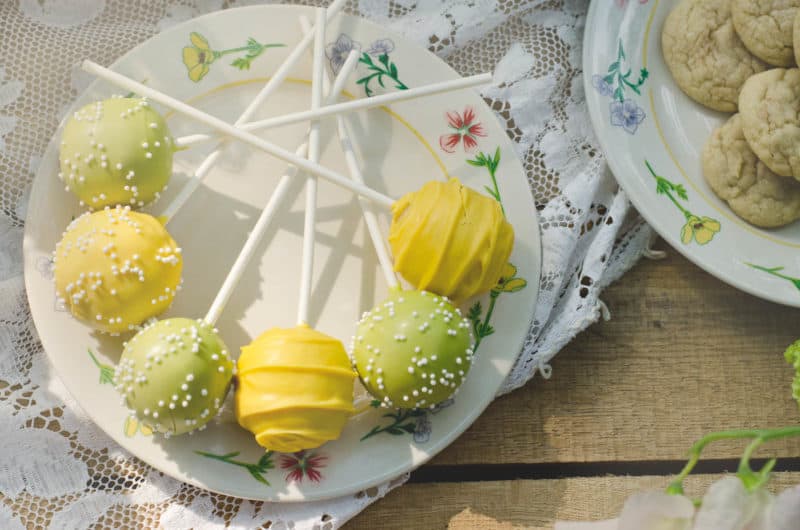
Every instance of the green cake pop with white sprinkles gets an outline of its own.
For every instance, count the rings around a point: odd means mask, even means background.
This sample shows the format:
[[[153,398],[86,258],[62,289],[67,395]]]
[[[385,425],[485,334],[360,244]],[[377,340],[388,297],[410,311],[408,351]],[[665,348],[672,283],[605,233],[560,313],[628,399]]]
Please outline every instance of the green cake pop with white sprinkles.
[[[460,310],[452,305],[447,298],[423,291],[393,289],[387,300],[362,316],[351,346],[353,365],[366,389],[385,406],[404,408],[432,408],[454,395],[467,375],[472,362],[474,344],[469,321],[463,317]]]
[[[231,384],[234,368],[226,347],[212,326],[204,321],[184,318],[170,318],[148,325],[127,342],[115,373],[115,384],[123,399],[123,403],[133,411],[140,422],[167,436],[181,434],[204,428],[206,423],[218,413]]]
[[[66,189],[76,195],[83,204],[94,210],[119,204],[141,207],[157,199],[166,186],[172,172],[174,142],[163,117],[142,98],[114,97],[88,104],[71,115],[64,128],[60,145],[60,177]]]

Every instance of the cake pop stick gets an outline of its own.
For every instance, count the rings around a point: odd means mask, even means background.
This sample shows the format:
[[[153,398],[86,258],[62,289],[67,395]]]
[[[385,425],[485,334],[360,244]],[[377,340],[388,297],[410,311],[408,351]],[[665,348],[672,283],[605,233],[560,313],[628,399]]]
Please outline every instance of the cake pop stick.
[[[367,197],[388,207],[394,202],[392,199],[363,185],[355,184],[339,173],[299,157],[285,149],[242,130],[218,118],[180,101],[150,87],[146,86],[118,73],[114,72],[86,59],[81,65],[84,70],[128,90],[136,92],[197,121],[205,124],[225,134],[229,135],[315,175],[326,179],[340,186]]]
[[[206,321],[216,321],[223,309],[234,289],[239,276],[246,266],[260,241],[260,236],[252,239],[248,238],[241,252],[209,310],[206,317]],[[290,188],[291,181],[295,178],[298,171],[296,166],[292,165],[287,170],[279,181],[262,213],[256,223],[251,234],[263,234],[268,227],[279,205],[283,203]],[[341,91],[346,81],[347,75],[355,64],[356,54],[351,54],[346,61],[329,92],[329,100]]]
[[[492,79],[491,73],[483,73],[462,78],[434,83],[428,85],[366,98],[357,99],[328,106],[315,110],[302,111],[242,124],[241,129],[249,132],[287,125],[304,121],[316,119],[373,108],[432,95],[484,85],[490,83]],[[215,134],[194,134],[176,138],[175,143],[180,147],[185,147],[216,138]]]
[[[264,102],[278,89],[297,62],[310,45],[313,35],[305,35],[297,45],[269,79],[235,122],[234,126],[239,126],[247,122]],[[169,221],[175,214],[188,199],[213,167],[223,152],[228,139],[223,137],[212,152],[203,160],[193,176],[185,185],[164,211],[162,215]],[[323,10],[325,19],[329,20],[342,9],[346,0],[334,0],[327,9]],[[303,151],[299,150],[298,156],[304,156]],[[176,147],[182,147],[176,142]]]
[[[298,309],[298,325],[308,324],[308,310],[312,285],[316,220],[317,194],[317,179],[313,175],[308,177],[305,190],[306,196],[304,216],[303,243],[300,290]],[[314,59],[312,73],[312,83],[311,110],[318,110],[321,106],[324,69],[324,55],[325,25],[324,16],[318,9],[316,13],[315,30]],[[318,120],[312,120],[310,124],[308,158],[312,163],[318,163],[320,158],[320,124]]]

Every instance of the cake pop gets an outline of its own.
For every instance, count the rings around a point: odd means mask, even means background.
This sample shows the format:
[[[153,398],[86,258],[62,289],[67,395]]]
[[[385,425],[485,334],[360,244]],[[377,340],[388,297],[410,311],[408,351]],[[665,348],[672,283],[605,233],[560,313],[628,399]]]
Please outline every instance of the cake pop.
[[[416,287],[450,297],[457,303],[489,290],[496,285],[513,248],[514,234],[512,226],[507,221],[498,202],[463,185],[454,177],[447,182],[430,181],[414,192],[406,194],[392,206],[392,221],[388,240],[393,252],[395,270]]]
[[[61,170],[59,176],[67,190],[75,194],[83,204],[94,210],[123,203],[138,208],[156,199],[165,188],[171,175],[174,149],[173,140],[164,118],[141,97],[116,97],[90,103],[75,112],[69,117],[62,134],[59,157]]]
[[[142,423],[154,431],[169,435],[183,434],[202,426],[217,414],[230,387],[234,365],[223,342],[212,325],[204,321],[185,318],[170,318],[147,325],[125,344],[124,350],[115,372],[114,382],[124,401]]]
[[[129,206],[118,206],[91,213],[85,213],[71,222],[56,247],[53,255],[56,293],[76,319],[96,329],[107,332],[116,333],[131,330],[145,320],[164,311],[171,303],[181,285],[182,257],[181,250],[160,222],[152,216],[131,211]]]

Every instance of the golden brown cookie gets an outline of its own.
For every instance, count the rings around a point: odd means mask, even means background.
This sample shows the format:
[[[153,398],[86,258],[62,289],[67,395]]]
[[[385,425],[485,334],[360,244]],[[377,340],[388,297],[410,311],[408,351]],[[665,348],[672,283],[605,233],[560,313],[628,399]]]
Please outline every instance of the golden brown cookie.
[[[800,5],[800,0],[731,0],[731,7],[732,18],[735,30],[748,50],[756,56],[771,65],[788,67],[795,65],[793,38],[794,21]]]
[[[740,88],[751,75],[766,69],[767,65],[748,51],[734,30],[730,7],[730,0],[682,0],[668,16],[662,29],[662,50],[665,61],[679,87],[692,99],[712,109],[728,112],[736,112]]]
[[[724,124],[713,132],[704,146],[702,157],[703,175],[716,195],[727,202],[732,210],[740,217],[753,224],[762,227],[778,227],[792,222],[800,218],[800,183],[792,178],[777,175],[764,165],[750,148],[744,136],[740,114],[735,114]]]

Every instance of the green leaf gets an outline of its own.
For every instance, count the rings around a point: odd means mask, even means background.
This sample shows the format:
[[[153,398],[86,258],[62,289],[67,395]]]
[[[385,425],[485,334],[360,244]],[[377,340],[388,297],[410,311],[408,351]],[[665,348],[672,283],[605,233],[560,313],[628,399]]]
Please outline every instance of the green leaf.
[[[396,79],[398,75],[398,71],[396,66],[393,62],[392,64],[391,62],[389,70],[390,76]]]
[[[613,95],[615,99],[619,100],[621,102],[625,101],[624,100],[624,94],[623,90],[621,86],[618,86],[615,90]]]
[[[615,61],[609,65],[608,70],[609,73],[614,72],[618,69],[619,65],[619,61]]]
[[[642,68],[640,71],[640,80],[639,85],[643,84],[649,77],[649,72],[646,68]]]
[[[379,59],[380,64],[381,63],[388,68],[389,66],[389,59],[388,54],[381,54],[378,59]]]
[[[500,148],[499,145],[496,149],[493,160],[494,168],[495,169],[498,167],[501,160],[501,155]]]
[[[609,74],[603,78],[606,84],[611,85],[614,81],[615,75],[613,74]]]
[[[257,465],[260,469],[265,470],[273,468],[272,457],[272,451],[267,451],[258,461]]]
[[[495,332],[495,329],[487,322],[480,326],[480,335],[483,337],[489,336]]]
[[[626,59],[622,43],[622,40],[619,41],[618,52],[618,57],[621,59]]]
[[[363,52],[361,57],[359,60],[359,62],[369,66],[371,66],[374,64],[370,55],[365,52]]]
[[[381,401],[376,399],[374,399],[370,402],[370,406],[374,408],[376,408],[380,407],[381,403]]]
[[[673,188],[676,193],[680,198],[684,200],[688,200],[688,196],[687,192],[685,188],[682,184],[677,184],[679,185],[673,185]]]
[[[476,301],[470,308],[468,312],[468,319],[474,321],[480,318],[482,311],[482,307],[480,301]]]
[[[359,84],[363,84],[368,82],[371,78],[371,76],[367,76],[357,80],[356,83]]]
[[[388,432],[389,434],[396,435],[402,435],[406,432],[396,427],[388,427],[385,432]]]
[[[381,87],[385,88],[385,86],[383,80],[383,75],[378,75],[377,77],[378,83],[379,83]]]
[[[414,433],[416,427],[414,423],[406,423],[408,424],[401,425],[400,428],[406,432],[410,434]]]
[[[800,407],[800,339],[789,346],[784,353],[786,361],[791,365],[792,365],[795,371],[794,378],[792,384],[792,394]]]
[[[248,471],[254,479],[263,484],[267,486],[271,485],[270,484],[257,470],[252,467],[247,466]]]
[[[469,158],[466,162],[471,165],[477,167],[484,167],[485,164],[481,161],[477,159],[473,160]]]
[[[238,58],[231,63],[231,65],[241,70],[249,70],[251,62],[249,59],[245,58]]]
[[[375,426],[370,431],[360,438],[360,441],[363,441],[381,432],[381,426]]]

